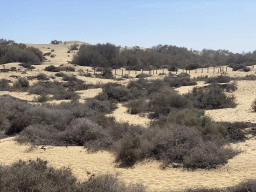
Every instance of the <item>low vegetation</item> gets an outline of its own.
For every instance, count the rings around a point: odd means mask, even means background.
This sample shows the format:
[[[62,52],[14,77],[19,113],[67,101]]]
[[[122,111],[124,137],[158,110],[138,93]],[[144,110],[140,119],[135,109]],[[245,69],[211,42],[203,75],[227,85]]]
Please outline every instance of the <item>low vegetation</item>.
[[[88,176],[88,181],[82,182],[78,182],[76,178],[72,175],[71,169],[65,168],[56,169],[52,167],[47,165],[48,162],[38,158],[35,160],[24,161],[20,160],[8,166],[0,166],[1,175],[0,176],[0,191],[4,192],[15,191],[45,191],[49,192],[60,191],[66,192],[70,191],[75,192],[92,192],[96,191],[115,192],[123,191],[126,192],[135,191],[146,192],[146,188],[140,184],[132,184],[127,186],[124,182],[118,180],[117,175],[106,174],[100,175],[95,176],[91,174],[87,174]]]
[[[102,191],[109,192],[145,192],[150,191],[142,184],[133,184],[127,185],[122,181],[118,179],[118,175],[108,174],[95,175],[89,172],[87,174],[88,180],[83,182],[79,182],[72,173],[72,170],[64,167],[59,169],[54,168],[48,165],[48,162],[38,158],[36,160],[32,160],[26,161],[19,160],[19,161],[7,166],[0,166],[1,175],[0,176],[0,189],[2,192],[17,191],[46,191],[51,192],[58,191],[69,192],[67,191],[80,192],[98,192]],[[214,188],[210,189],[200,188],[186,189],[185,192],[220,192],[227,191],[232,192],[253,191],[256,187],[256,181],[252,179],[241,182],[235,186],[224,188]],[[169,191],[171,192],[173,190],[166,190],[166,192]]]
[[[226,96],[222,89],[216,86],[213,86],[206,89],[201,87],[194,87],[191,93],[186,94],[186,98],[187,98],[192,101],[194,107],[202,109],[215,109],[228,108],[232,108],[236,107],[236,105],[234,101],[235,98]]]
[[[21,101],[7,96],[0,99],[0,109],[1,113],[0,126],[3,131],[8,135],[19,134],[16,140],[21,143],[25,143],[29,142],[35,145],[73,145],[84,146],[89,150],[97,150],[102,149],[112,151],[116,157],[116,162],[121,166],[132,166],[137,162],[147,158],[154,158],[165,162],[165,166],[176,162],[185,168],[214,168],[225,163],[237,153],[232,150],[221,146],[227,142],[225,138],[227,134],[224,128],[220,125],[216,125],[210,119],[197,117],[188,118],[188,116],[182,120],[182,114],[180,111],[180,117],[181,123],[176,119],[170,123],[157,123],[146,129],[139,126],[130,125],[126,123],[117,123],[113,118],[104,116],[104,114],[112,111],[116,104],[105,101],[100,102],[94,98],[86,104],[76,103],[62,103],[59,105],[49,105],[33,106],[24,101]]]
[[[207,78],[206,81],[206,83],[226,83],[230,82],[230,77],[229,76],[221,75],[220,76]]]
[[[4,79],[0,79],[0,91],[9,91],[10,87],[9,83],[12,81],[2,78]]]

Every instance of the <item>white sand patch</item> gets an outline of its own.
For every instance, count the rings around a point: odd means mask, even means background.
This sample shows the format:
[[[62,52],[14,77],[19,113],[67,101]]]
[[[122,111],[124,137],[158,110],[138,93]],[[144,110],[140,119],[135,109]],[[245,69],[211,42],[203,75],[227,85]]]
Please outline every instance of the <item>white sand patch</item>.
[[[140,125],[144,127],[148,127],[151,120],[146,117],[141,117],[140,115],[136,114],[136,115],[134,114],[132,115],[127,112],[127,108],[121,104],[119,102],[117,105],[118,108],[111,114],[106,116],[114,116],[116,121],[121,123],[124,122],[128,122],[129,124]]]

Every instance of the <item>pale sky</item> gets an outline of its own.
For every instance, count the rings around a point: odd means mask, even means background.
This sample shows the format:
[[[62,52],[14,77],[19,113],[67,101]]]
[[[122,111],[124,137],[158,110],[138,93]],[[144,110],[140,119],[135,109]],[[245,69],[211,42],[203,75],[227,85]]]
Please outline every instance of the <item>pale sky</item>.
[[[253,51],[256,49],[256,1],[248,0],[177,0],[88,0],[0,0],[0,38],[13,40],[18,43],[48,44],[54,39],[65,41],[77,40],[93,44],[108,42],[122,47],[127,46],[139,46],[147,48],[160,44],[174,45],[200,51],[204,48],[217,50],[220,49],[225,49],[235,53],[239,53]]]

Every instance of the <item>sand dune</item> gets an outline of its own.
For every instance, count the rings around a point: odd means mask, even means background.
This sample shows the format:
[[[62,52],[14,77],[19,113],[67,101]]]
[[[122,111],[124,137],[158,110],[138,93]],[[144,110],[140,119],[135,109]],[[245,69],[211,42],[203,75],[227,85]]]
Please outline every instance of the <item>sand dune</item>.
[[[115,157],[110,153],[105,151],[92,154],[87,153],[85,149],[81,147],[59,147],[47,146],[45,151],[39,148],[29,151],[29,145],[19,145],[13,141],[14,137],[0,139],[0,164],[7,165],[22,159],[22,160],[35,159],[38,157],[48,160],[49,164],[57,168],[65,166],[71,168],[73,173],[79,180],[88,180],[86,170],[96,174],[109,172],[110,173],[121,172],[120,178],[128,183],[142,183],[151,190],[164,190],[170,188],[174,190],[200,186],[207,187],[223,187],[232,186],[237,184],[245,179],[256,178],[256,163],[255,159],[256,153],[256,143],[255,136],[245,142],[233,144],[234,148],[242,149],[244,152],[229,160],[229,163],[214,170],[203,170],[189,171],[178,168],[167,168],[163,170],[160,169],[161,162],[153,161],[140,163],[136,164],[134,168],[130,169],[117,168],[113,162]],[[252,102],[256,97],[255,93],[256,89],[256,81],[250,81],[238,81],[238,89],[233,93],[236,98],[237,107],[233,109],[206,110],[206,114],[216,121],[248,121],[256,123],[256,115],[252,111],[250,107]],[[55,73],[42,71],[48,65],[54,65],[58,66],[61,64],[68,65],[67,61],[71,60],[76,51],[71,53],[67,53],[69,46],[76,41],[68,41],[66,45],[62,44],[57,45],[41,44],[42,45],[29,44],[27,45],[36,47],[40,49],[45,53],[54,49],[55,58],[48,58],[51,62],[44,62],[43,65],[36,65],[34,71],[27,71],[27,75],[19,72],[0,73],[0,78],[5,78],[14,81],[17,79],[9,76],[14,75],[23,77],[28,76],[34,76],[42,72],[52,77]],[[150,121],[148,118],[137,115],[131,115],[126,112],[127,109],[121,104],[118,104],[118,108],[111,115],[115,117],[117,121],[143,125],[147,126]],[[20,99],[26,100],[33,102],[35,95],[31,95],[21,92],[1,92],[0,95],[9,94]],[[84,99],[93,97],[102,91],[100,88],[91,90],[79,91],[81,98],[81,103]],[[101,83],[114,82],[114,80],[98,79],[100,78],[76,76],[81,79],[89,83],[97,84]],[[202,70],[192,71],[189,73],[193,77],[204,75],[213,76],[219,75],[216,71],[214,74],[211,68],[208,74],[205,68],[202,74]],[[255,74],[255,69],[247,73],[238,71],[234,72],[229,68],[227,68],[227,74],[233,77],[244,76],[248,74]],[[182,94],[192,90],[193,86],[188,86],[175,89]],[[93,73],[92,68],[86,67],[76,66],[76,71],[79,69],[88,70]],[[124,74],[128,74],[132,78],[136,76],[134,71],[131,72],[123,70]],[[18,67],[18,63],[10,63],[5,65],[7,69],[13,66]],[[125,79],[117,82],[126,85],[131,79]],[[117,71],[116,78],[121,77],[122,73],[122,69]],[[156,74],[148,79],[164,78]],[[65,73],[78,75],[78,72],[63,72]],[[204,86],[204,82],[199,82],[198,86]],[[56,80],[61,80],[61,78],[56,77]],[[34,80],[30,83],[34,83],[38,80]],[[179,70],[178,74],[184,71]],[[50,101],[53,102],[62,102],[60,101]]]

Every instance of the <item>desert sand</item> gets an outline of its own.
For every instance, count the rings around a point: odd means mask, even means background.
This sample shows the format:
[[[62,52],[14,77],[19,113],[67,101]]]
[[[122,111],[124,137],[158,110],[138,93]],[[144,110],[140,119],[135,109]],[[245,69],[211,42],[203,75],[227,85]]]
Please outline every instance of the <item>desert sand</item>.
[[[188,171],[181,168],[174,168],[168,167],[164,170],[160,169],[161,163],[155,160],[138,163],[132,168],[127,169],[121,168],[117,168],[114,162],[114,156],[110,153],[105,151],[101,151],[94,153],[89,153],[82,147],[63,147],[47,146],[45,151],[38,147],[31,150],[29,145],[18,145],[14,140],[14,136],[0,140],[0,164],[4,165],[8,165],[21,159],[24,160],[35,159],[39,157],[47,160],[49,164],[57,168],[64,167],[70,167],[74,175],[81,181],[88,179],[86,171],[89,171],[95,174],[107,173],[120,173],[119,178],[128,183],[141,183],[151,190],[155,190],[159,191],[169,189],[176,190],[180,190],[193,187],[205,187],[209,188],[214,187],[226,187],[235,185],[246,179],[256,179],[256,142],[255,137],[251,137],[248,141],[232,144],[232,147],[244,151],[232,159],[224,166],[211,170],[204,170]],[[255,97],[256,81],[243,80],[237,82],[238,86],[238,90],[233,93],[236,98],[237,107],[230,109],[206,110],[206,114],[216,121],[248,121],[256,123],[256,114],[252,112],[251,105]],[[39,45],[31,44],[27,46],[33,46],[38,48],[45,53],[54,48],[55,58],[46,57],[51,61],[47,61],[40,65],[36,65],[34,71],[27,71],[27,75],[19,72],[0,73],[0,78],[5,78],[14,81],[17,79],[8,76],[15,75],[22,77],[36,75],[43,72],[48,76],[54,76],[54,73],[42,71],[48,65],[54,65],[59,66],[60,64],[69,65],[68,61],[72,60],[72,56],[76,53],[67,53],[68,47],[75,41],[65,44],[55,45],[43,44]],[[110,115],[115,117],[117,121],[141,125],[146,128],[150,121],[147,117],[142,117],[138,115],[131,115],[127,113],[127,109],[122,104],[118,104],[118,108]],[[0,95],[8,94],[23,100],[27,100],[35,104],[36,96],[21,92],[1,92]],[[115,80],[98,79],[100,78],[78,76],[76,72],[65,72],[69,74],[76,74],[77,77],[89,83],[97,84],[111,82]],[[91,89],[78,92],[81,96],[80,102],[84,102],[86,98],[92,98],[102,91],[100,88],[98,89]],[[190,72],[191,77],[202,76],[206,75],[211,76],[215,76],[219,75],[215,68],[215,74],[211,68],[208,74],[206,68],[203,71],[199,70]],[[247,73],[238,71],[234,72],[229,68],[227,68],[227,74],[232,77],[237,77],[251,74],[255,74],[255,69]],[[126,79],[117,82],[125,85],[136,76],[134,71],[129,72],[124,70],[124,74],[129,74],[130,79]],[[193,86],[188,86],[175,89],[182,94],[192,90]],[[92,68],[86,67],[76,66],[76,71],[79,69],[88,70],[93,73]],[[19,68],[18,63],[5,64],[6,69],[14,66]],[[163,78],[154,72],[154,76],[148,78],[150,79]],[[121,78],[122,70],[117,70],[117,78]],[[204,86],[204,82],[199,82],[197,86]],[[57,81],[62,79],[56,76]],[[178,74],[182,72],[182,70],[178,70]],[[59,103],[60,101],[49,101]],[[167,69],[163,72],[167,73]],[[37,81],[34,79],[32,83]],[[162,72],[161,69],[158,73]]]

